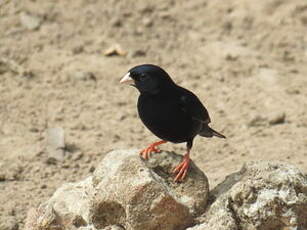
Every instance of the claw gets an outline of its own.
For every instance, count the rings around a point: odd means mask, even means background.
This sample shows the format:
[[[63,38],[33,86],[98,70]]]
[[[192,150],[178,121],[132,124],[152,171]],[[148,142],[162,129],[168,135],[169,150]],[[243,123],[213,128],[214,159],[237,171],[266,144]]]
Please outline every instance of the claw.
[[[175,182],[182,181],[183,181],[187,174],[189,168],[190,160],[189,153],[188,153],[184,155],[184,158],[181,163],[177,165],[173,171],[174,175],[176,172],[177,174],[174,180]]]
[[[167,142],[166,141],[162,141],[164,140],[160,141],[159,141],[152,144],[148,147],[144,149],[140,152],[140,156],[146,160],[150,158],[152,152],[153,153],[157,153],[161,152],[161,150],[157,148],[157,146],[162,144]]]

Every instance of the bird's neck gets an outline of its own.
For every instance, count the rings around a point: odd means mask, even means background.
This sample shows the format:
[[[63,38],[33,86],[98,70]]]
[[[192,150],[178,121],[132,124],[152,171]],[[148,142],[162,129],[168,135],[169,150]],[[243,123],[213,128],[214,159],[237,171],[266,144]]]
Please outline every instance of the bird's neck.
[[[171,82],[167,84],[161,84],[156,88],[152,90],[143,92],[140,93],[151,95],[161,95],[161,96],[169,94],[169,92],[173,92],[175,90],[173,89],[177,87],[177,85],[175,83]]]

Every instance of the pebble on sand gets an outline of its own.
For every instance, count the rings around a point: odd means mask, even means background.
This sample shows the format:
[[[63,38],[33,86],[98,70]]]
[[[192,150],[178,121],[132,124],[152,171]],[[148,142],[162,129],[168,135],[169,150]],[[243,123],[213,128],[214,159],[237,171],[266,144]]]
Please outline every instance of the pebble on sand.
[[[21,23],[26,29],[31,30],[38,30],[41,25],[43,20],[42,19],[42,18],[36,15],[25,12],[21,12],[20,15],[20,21]]]

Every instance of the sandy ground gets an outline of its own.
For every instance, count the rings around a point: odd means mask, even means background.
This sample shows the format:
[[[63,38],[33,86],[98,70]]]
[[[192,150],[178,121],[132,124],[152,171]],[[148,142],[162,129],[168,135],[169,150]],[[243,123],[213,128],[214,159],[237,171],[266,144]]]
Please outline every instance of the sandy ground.
[[[212,119],[212,127],[226,135],[227,140],[196,138],[192,153],[192,159],[208,176],[212,187],[223,180],[226,175],[240,168],[244,162],[255,160],[282,160],[293,164],[307,172],[307,0],[283,1],[279,0],[187,1],[160,0],[156,1],[82,0],[48,1],[0,0],[0,198],[0,221],[13,229],[22,229],[27,210],[46,200],[62,183],[80,180],[95,170],[95,165],[110,149],[131,148],[142,148],[157,138],[144,128],[137,116],[136,107],[137,91],[130,87],[119,85],[118,81],[129,68],[141,63],[152,63],[160,65],[168,71],[175,81],[195,92],[207,107]],[[65,139],[67,154],[63,162],[51,162],[46,152],[45,131],[53,127],[62,127],[65,131]],[[126,56],[104,56],[104,51],[114,44],[120,44],[123,50],[127,52]],[[185,145],[166,144],[162,148],[184,153]]]

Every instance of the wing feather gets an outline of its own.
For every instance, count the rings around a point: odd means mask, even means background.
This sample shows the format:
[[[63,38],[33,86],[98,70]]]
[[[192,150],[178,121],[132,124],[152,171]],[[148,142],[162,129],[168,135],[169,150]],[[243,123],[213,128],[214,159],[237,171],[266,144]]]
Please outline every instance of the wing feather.
[[[198,98],[198,97],[191,92],[183,88],[180,89],[183,91],[181,95],[180,96],[180,105],[182,110],[184,111],[194,119],[197,120],[201,121],[202,123],[209,124],[211,121],[207,110],[205,107]]]

